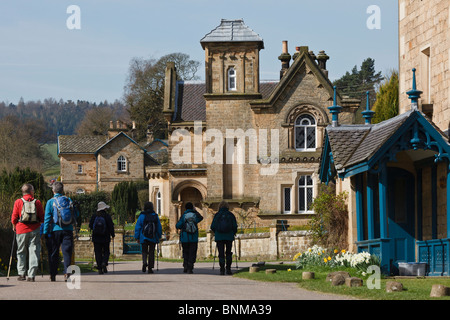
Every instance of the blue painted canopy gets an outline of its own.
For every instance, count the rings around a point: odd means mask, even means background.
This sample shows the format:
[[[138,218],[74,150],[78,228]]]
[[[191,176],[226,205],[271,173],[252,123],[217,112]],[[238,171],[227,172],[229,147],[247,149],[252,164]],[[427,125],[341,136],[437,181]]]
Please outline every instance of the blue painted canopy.
[[[450,146],[447,136],[419,110],[414,109],[377,124],[328,126],[326,130],[324,145],[321,159],[320,178],[322,182],[327,183],[334,180],[336,176],[342,179],[370,170],[376,171],[380,163],[384,161],[396,161],[396,154],[401,151],[410,150],[425,150],[420,156],[427,157],[434,156],[436,162],[450,158]]]

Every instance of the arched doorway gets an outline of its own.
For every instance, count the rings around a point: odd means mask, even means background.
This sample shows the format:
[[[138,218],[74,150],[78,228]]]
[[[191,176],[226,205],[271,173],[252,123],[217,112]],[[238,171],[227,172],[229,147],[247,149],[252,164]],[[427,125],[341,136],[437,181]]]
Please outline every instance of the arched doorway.
[[[185,210],[185,207],[186,203],[191,202],[200,213],[202,209],[202,202],[203,198],[202,195],[199,190],[194,187],[185,187],[180,193],[180,201],[182,202],[181,206],[181,210],[182,214]]]

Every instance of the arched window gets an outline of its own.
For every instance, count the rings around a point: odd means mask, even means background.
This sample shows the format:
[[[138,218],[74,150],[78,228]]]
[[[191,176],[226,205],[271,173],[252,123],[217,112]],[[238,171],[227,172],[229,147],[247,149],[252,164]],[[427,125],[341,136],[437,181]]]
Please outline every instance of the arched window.
[[[316,121],[314,117],[308,114],[302,114],[296,119],[295,124],[295,149],[298,151],[315,151],[317,143],[316,138],[317,134],[316,133],[317,128]]]
[[[228,71],[228,89],[229,91],[233,91],[237,90],[236,87],[236,72],[234,68],[232,66]]]
[[[118,172],[126,172],[127,168],[126,162],[126,158],[125,157],[121,155],[118,159],[117,162],[117,168]]]

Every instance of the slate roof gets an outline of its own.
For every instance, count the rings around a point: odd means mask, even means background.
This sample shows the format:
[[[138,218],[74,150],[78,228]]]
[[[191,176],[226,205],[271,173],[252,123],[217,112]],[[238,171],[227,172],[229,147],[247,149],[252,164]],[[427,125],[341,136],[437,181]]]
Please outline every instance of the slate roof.
[[[377,124],[369,125],[341,125],[337,127],[328,126],[326,130],[329,139],[335,167],[339,171],[346,167],[351,166],[369,159],[375,154],[400,127],[406,121],[413,111],[409,111],[400,115]]]
[[[178,81],[176,88],[176,110],[173,121],[175,122],[194,121],[206,121],[206,102],[203,95],[206,93],[206,85],[204,82],[194,81]],[[277,85],[279,81],[260,81],[260,92],[262,95],[263,99],[268,98]]]
[[[263,47],[263,39],[255,32],[247,26],[244,23],[243,19],[234,20],[222,19],[221,24],[203,37],[199,42],[203,44],[203,43],[214,42],[260,42]]]
[[[90,154],[94,154],[98,149],[107,142],[106,136],[90,136],[68,135],[59,135],[58,138],[59,154],[69,153]]]

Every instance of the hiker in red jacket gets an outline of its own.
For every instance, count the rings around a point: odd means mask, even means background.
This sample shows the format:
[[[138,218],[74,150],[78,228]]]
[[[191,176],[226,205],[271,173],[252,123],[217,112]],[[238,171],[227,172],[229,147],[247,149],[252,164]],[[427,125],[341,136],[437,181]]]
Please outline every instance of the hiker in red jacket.
[[[22,187],[22,191],[23,197],[15,201],[11,221],[13,225],[13,229],[16,234],[17,246],[17,267],[19,276],[18,281],[34,281],[35,275],[38,268],[41,247],[40,236],[40,225],[44,220],[44,212],[43,207],[40,201],[34,198],[34,187],[30,184],[24,184]],[[29,260],[27,277],[25,277],[27,269],[27,255]]]

